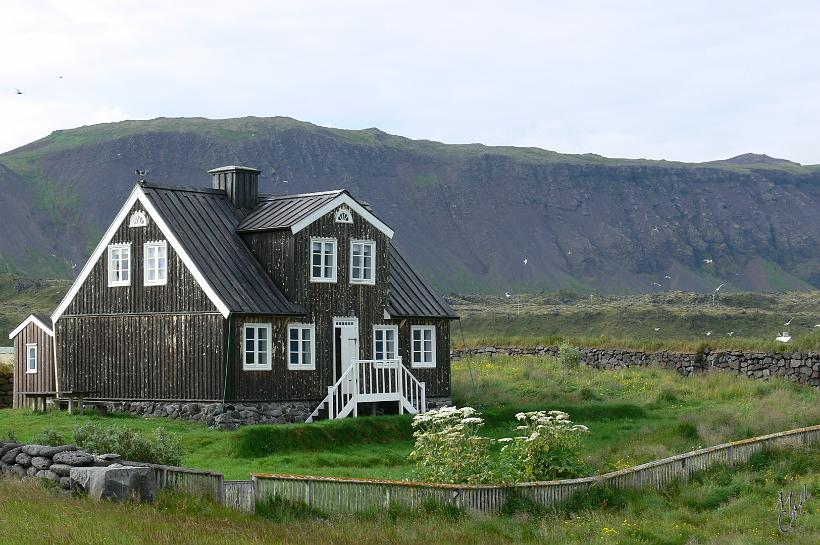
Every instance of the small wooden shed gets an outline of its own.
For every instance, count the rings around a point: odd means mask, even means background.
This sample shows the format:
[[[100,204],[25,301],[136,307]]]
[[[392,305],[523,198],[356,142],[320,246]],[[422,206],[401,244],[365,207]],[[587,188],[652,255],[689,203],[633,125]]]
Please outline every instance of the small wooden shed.
[[[14,374],[13,407],[17,408],[33,406],[34,398],[29,398],[24,394],[31,393],[56,392],[57,388],[55,376],[54,341],[54,335],[51,317],[43,315],[30,315],[8,336],[14,342]]]

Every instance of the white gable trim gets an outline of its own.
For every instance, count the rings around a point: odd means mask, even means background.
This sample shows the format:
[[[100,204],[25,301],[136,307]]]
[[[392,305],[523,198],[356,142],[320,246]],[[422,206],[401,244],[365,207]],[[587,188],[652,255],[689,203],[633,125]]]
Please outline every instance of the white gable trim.
[[[20,325],[9,334],[9,339],[12,339],[25,329],[28,325],[33,323],[49,335],[53,337],[53,330],[45,324],[34,315],[31,315],[23,321]]]
[[[323,216],[331,212],[340,206],[346,205],[388,237],[392,239],[394,231],[373,214],[366,209],[345,192],[336,197],[295,224],[291,228],[294,235]]]
[[[120,225],[123,223],[136,202],[140,202],[157,225],[167,240],[209,298],[226,319],[231,312],[218,296],[193,262],[188,254],[147,197],[141,187],[137,184],[104,235],[68,292],[52,315],[52,319],[55,324],[65,311],[80,289],[98,261],[106,250]]]

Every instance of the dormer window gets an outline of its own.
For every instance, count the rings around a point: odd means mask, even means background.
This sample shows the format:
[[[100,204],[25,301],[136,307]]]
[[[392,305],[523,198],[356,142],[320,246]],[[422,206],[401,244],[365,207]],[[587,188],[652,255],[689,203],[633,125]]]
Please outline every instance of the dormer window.
[[[336,267],[337,259],[337,242],[335,238],[311,238],[311,281],[316,282],[335,283],[337,279]]]
[[[375,284],[375,242],[355,240],[351,242],[351,255],[350,284]]]
[[[338,223],[352,224],[353,220],[352,213],[350,209],[346,207],[342,207],[337,210],[335,217],[335,222]]]

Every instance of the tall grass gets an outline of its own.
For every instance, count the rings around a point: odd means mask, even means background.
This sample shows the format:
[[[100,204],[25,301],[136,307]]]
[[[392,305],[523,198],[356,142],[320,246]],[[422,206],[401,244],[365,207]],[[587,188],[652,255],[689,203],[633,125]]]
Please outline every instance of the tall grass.
[[[597,488],[576,497],[560,508],[547,510],[533,509],[524,502],[508,506],[506,517],[471,517],[432,505],[415,511],[394,507],[356,515],[330,515],[313,511],[299,505],[273,501],[262,504],[264,517],[244,515],[199,499],[161,494],[157,505],[97,503],[91,500],[48,493],[38,482],[0,479],[0,543],[90,545],[95,544],[129,545],[137,543],[192,545],[258,545],[270,543],[322,543],[366,545],[380,543],[516,544],[545,543],[581,544],[762,545],[816,543],[820,530],[820,508],[810,499],[789,536],[778,534],[773,506],[779,492],[799,492],[805,483],[813,499],[820,496],[820,449],[814,447],[768,452],[754,456],[749,464],[732,468],[720,466],[694,476],[688,485],[679,484],[663,490],[615,491]]]

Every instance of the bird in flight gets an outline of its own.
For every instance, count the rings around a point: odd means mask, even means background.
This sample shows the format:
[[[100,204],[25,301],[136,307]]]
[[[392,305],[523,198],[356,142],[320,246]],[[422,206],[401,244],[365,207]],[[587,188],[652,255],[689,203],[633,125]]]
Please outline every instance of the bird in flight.
[[[711,330],[706,332],[706,336],[710,336],[712,335],[712,331]]]
[[[656,332],[660,330],[660,327],[655,327],[657,328],[654,328],[655,333]]]
[[[813,327],[817,328],[820,328],[820,324],[817,324]]]
[[[506,298],[510,298],[511,296],[511,294],[509,292],[505,292],[505,296]]]
[[[714,291],[717,292],[726,284],[722,284],[718,286]]]
[[[709,264],[713,263],[713,259],[710,259],[708,258],[703,260],[704,263]]]
[[[787,332],[783,332],[777,337],[776,338],[777,341],[785,343],[789,341],[791,337]]]
[[[792,317],[792,318],[788,320],[788,321],[784,323],[784,326],[789,326],[792,321],[793,321],[794,317]]]
[[[734,331],[730,331],[727,335],[731,337],[732,336],[733,336],[735,332]]]
[[[16,89],[16,93],[17,95],[21,95],[24,93],[19,89],[20,88]]]
[[[145,170],[135,169],[135,175],[138,176],[142,181],[149,170]]]
[[[526,258],[524,259],[523,260],[523,264],[526,265],[528,264],[528,259]]]
[[[660,283],[654,282],[653,281],[652,285],[658,287],[662,287],[662,285]]]
[[[671,279],[671,276],[669,275],[665,275],[664,278],[667,279]]]

